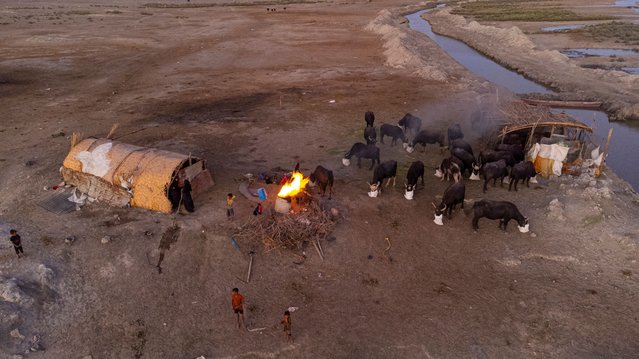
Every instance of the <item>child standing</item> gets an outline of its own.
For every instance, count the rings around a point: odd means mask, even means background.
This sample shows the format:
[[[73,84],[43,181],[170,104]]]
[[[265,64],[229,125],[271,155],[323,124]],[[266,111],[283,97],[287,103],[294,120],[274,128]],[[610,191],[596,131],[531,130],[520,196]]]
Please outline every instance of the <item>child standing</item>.
[[[239,292],[239,288],[233,288],[231,297],[232,307],[237,320],[238,329],[240,329],[243,324],[244,326],[244,315],[243,317],[244,309],[244,298]]]
[[[12,243],[14,247],[15,251],[18,256],[18,258],[20,258],[25,255],[21,244],[21,238],[20,236],[15,229],[11,229],[10,232],[10,240]]]
[[[287,309],[284,313],[284,316],[281,322],[286,338],[287,342],[288,342],[292,341],[291,326],[292,326],[291,321],[290,313]]]
[[[233,202],[236,197],[232,193],[228,193],[227,196],[227,218],[230,220],[232,220],[234,216]]]

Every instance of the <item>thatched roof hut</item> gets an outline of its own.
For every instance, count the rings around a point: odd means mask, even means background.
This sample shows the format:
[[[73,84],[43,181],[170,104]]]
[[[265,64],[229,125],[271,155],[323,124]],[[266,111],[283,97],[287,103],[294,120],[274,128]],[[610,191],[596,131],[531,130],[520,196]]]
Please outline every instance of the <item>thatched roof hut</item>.
[[[168,198],[169,185],[177,178],[179,171],[183,170],[193,189],[193,196],[205,191],[214,183],[204,160],[173,152],[136,146],[106,139],[89,138],[81,141],[71,149],[64,161],[61,170],[64,180],[90,196],[115,206],[126,206],[139,207],[167,213],[171,211],[172,206]]]
[[[501,112],[503,116],[500,130],[498,136],[502,138],[511,133],[523,131],[535,131],[535,129],[548,128],[572,128],[592,133],[593,131],[591,127],[564,113],[555,113],[545,106],[535,106],[529,105],[523,102],[511,102],[508,106],[502,107]]]

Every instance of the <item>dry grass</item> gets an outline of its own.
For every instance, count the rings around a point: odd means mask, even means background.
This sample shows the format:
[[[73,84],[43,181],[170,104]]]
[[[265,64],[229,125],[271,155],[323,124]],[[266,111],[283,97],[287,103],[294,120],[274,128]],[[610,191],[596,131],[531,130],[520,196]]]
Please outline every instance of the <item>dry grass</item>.
[[[616,21],[606,23],[591,25],[581,29],[576,29],[569,31],[575,33],[580,33],[590,37],[597,41],[601,41],[611,39],[618,43],[623,43],[629,45],[639,45],[639,25],[632,23]]]
[[[569,10],[553,5],[546,5],[541,2],[533,2],[522,0],[489,0],[485,1],[466,2],[461,3],[460,7],[453,10],[452,13],[485,21],[524,21],[535,22],[558,21],[576,21],[599,20],[610,20],[614,17],[599,15],[581,15]]]

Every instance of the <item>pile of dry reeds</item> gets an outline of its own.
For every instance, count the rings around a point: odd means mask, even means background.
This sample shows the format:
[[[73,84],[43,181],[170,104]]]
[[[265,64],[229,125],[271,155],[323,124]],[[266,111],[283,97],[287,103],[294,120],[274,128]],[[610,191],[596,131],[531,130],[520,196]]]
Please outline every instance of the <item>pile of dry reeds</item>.
[[[266,251],[285,248],[291,250],[299,250],[305,247],[305,242],[317,241],[326,238],[332,231],[336,223],[333,219],[330,212],[323,211],[316,202],[312,202],[299,213],[284,215],[277,214],[257,216],[244,225],[234,234],[234,238],[244,241],[258,241],[262,243]]]

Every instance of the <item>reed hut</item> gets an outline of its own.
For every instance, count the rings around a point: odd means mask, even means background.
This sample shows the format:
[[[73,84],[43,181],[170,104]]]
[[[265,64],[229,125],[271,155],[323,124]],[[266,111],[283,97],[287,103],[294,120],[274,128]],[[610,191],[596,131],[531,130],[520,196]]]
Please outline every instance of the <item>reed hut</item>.
[[[178,173],[182,173],[191,182],[193,198],[205,191],[214,183],[204,160],[175,152],[142,147],[102,138],[87,138],[72,147],[65,159],[61,168],[61,173],[66,183],[73,185],[89,196],[114,206],[122,207],[127,206],[144,208],[167,213],[173,208],[167,194],[170,184],[177,179]]]

